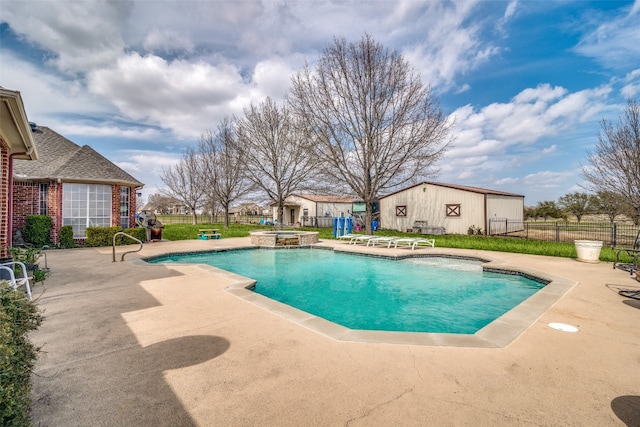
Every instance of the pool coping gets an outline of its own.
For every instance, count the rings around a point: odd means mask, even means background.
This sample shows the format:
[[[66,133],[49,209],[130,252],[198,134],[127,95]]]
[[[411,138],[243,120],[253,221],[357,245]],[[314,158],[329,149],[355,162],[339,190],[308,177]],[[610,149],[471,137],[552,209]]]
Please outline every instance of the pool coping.
[[[454,347],[489,348],[503,348],[515,340],[564,295],[575,286],[578,282],[535,270],[510,264],[498,258],[484,256],[455,255],[430,249],[428,253],[394,254],[384,254],[360,252],[355,248],[343,249],[339,247],[324,247],[311,245],[310,249],[321,250],[332,250],[336,252],[393,259],[440,257],[478,260],[483,262],[483,270],[509,274],[516,274],[546,283],[544,287],[504,314],[473,334],[379,331],[351,329],[259,294],[251,290],[257,281],[219,268],[199,263],[199,267],[231,282],[225,289],[226,292],[315,332],[338,341]],[[216,249],[204,251],[190,251],[187,253],[219,252],[235,250],[258,249],[262,247],[252,245],[225,249]],[[143,258],[146,261],[169,255],[178,255],[183,253],[172,253]],[[289,250],[286,248],[263,248],[273,250]]]

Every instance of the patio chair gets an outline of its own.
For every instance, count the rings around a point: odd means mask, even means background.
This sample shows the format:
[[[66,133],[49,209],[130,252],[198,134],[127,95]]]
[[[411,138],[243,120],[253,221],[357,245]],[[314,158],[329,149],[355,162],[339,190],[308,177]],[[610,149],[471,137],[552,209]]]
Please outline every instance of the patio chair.
[[[379,243],[383,244],[387,243],[387,247],[390,247],[391,245],[398,237],[386,236],[378,236],[367,240],[367,246],[371,246],[369,245],[375,246]]]
[[[629,298],[640,300],[640,290],[636,289],[634,290],[622,290],[618,291],[619,295]]]
[[[27,269],[24,263],[17,261],[11,261],[0,264],[0,280],[7,280],[14,290],[17,290],[19,286],[24,286],[29,299],[30,301],[32,297],[31,291]],[[20,269],[20,276],[16,277],[15,267],[18,266]]]
[[[350,240],[355,237],[360,236],[359,234],[345,234],[338,237],[339,240]]]
[[[417,238],[402,238],[394,240],[394,248],[398,248],[398,244],[409,246],[413,250],[422,244],[425,246],[435,247],[435,239]]]
[[[640,254],[640,229],[636,235],[633,245],[630,247],[613,248],[616,252],[615,260],[613,264],[613,269],[617,268],[622,270],[627,271],[631,274],[635,274],[637,275],[640,270],[639,262]],[[622,253],[626,254],[632,258],[632,263],[620,263],[619,259]]]
[[[357,245],[360,242],[368,242],[368,240],[369,240],[375,237],[376,236],[370,235],[353,235],[355,236],[350,239],[349,244]]]

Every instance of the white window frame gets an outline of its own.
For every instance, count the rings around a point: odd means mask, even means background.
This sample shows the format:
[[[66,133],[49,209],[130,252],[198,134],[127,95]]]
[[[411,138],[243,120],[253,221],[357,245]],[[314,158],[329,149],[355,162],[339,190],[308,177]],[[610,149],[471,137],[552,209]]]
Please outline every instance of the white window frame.
[[[63,201],[62,205],[63,215],[63,225],[72,225],[75,238],[86,238],[86,227],[107,227],[111,226],[112,205],[112,189],[111,185],[73,183],[63,183]]]

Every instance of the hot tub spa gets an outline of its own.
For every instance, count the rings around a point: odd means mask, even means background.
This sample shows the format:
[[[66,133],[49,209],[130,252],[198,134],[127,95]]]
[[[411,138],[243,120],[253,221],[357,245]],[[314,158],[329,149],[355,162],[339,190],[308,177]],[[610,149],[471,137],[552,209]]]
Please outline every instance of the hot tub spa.
[[[255,231],[250,233],[251,237],[251,244],[264,247],[298,247],[309,246],[318,242],[318,232],[302,231]]]

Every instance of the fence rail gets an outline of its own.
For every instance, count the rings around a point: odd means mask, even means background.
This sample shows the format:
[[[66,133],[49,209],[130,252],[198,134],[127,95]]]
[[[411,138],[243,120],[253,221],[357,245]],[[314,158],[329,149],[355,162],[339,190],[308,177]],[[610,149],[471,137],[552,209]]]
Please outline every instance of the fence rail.
[[[572,242],[576,240],[594,240],[603,241],[604,245],[617,246],[632,245],[639,228],[631,224],[605,223],[581,223],[559,222],[535,222],[517,221],[502,219],[491,219],[489,222],[488,235],[499,236],[517,237],[532,240],[554,241],[561,242]]]

